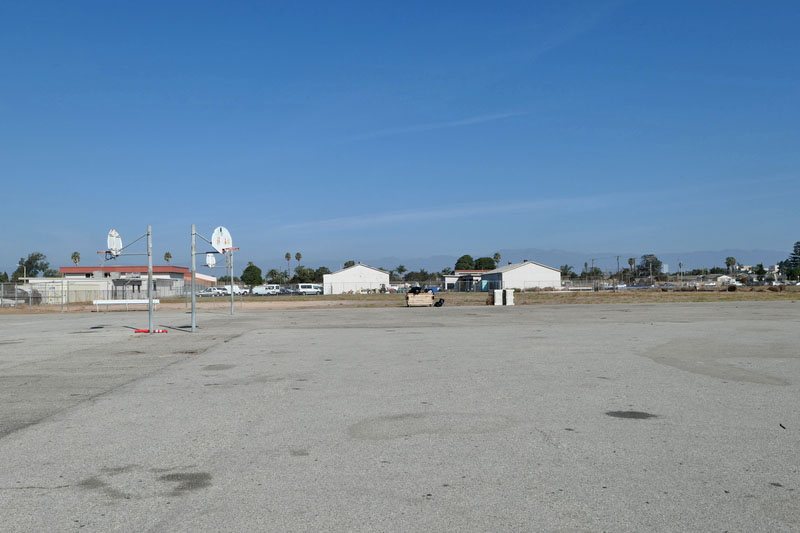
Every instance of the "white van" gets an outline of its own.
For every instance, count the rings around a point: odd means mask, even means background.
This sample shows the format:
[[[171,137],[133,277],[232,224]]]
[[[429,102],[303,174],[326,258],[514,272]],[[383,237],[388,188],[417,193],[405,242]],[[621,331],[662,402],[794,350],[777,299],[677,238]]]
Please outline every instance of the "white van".
[[[319,295],[323,294],[323,286],[319,284],[302,283],[296,285],[295,290],[298,294],[311,295]]]
[[[252,295],[276,295],[280,293],[280,286],[276,284],[266,284],[268,285],[257,286],[252,289]]]
[[[241,287],[237,285],[233,285],[233,294],[236,295],[241,295],[246,293]],[[223,290],[228,295],[232,294],[231,293],[231,285],[223,285],[225,286],[217,287]]]

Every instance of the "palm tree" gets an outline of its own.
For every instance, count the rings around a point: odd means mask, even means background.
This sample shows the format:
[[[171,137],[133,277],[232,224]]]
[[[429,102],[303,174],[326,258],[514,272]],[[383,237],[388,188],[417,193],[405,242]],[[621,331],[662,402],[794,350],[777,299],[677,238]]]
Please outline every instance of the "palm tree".
[[[298,263],[298,267],[300,266],[300,262],[302,258],[302,254],[299,252],[298,252],[295,254],[295,258]]]
[[[164,255],[164,260],[169,264],[170,264],[172,257],[171,253],[170,252],[166,252]]]
[[[288,251],[285,255],[285,259],[287,262],[287,278],[289,277],[290,271],[290,265],[291,255]]]
[[[493,259],[497,267],[498,265],[499,267],[502,256],[499,252],[498,252],[497,252],[493,255]]]
[[[401,279],[403,278],[403,274],[407,271],[407,268],[403,265],[398,265],[395,270],[396,271],[399,278]]]
[[[77,267],[80,261],[80,253],[76,251],[72,253],[71,258],[71,259],[75,265]]]
[[[265,277],[269,282],[274,283],[275,283],[276,278],[277,279],[281,276],[280,272],[276,269],[272,268],[274,269],[271,269],[267,272]]]
[[[573,274],[574,274],[573,270],[573,266],[566,264],[560,266],[561,275],[564,277],[569,278]]]
[[[633,279],[634,275],[634,268],[636,260],[636,259],[632,257],[628,259],[628,263],[630,268],[630,278]]]
[[[731,273],[733,272],[737,262],[735,258],[730,256],[725,259],[725,263],[728,269],[728,272]]]

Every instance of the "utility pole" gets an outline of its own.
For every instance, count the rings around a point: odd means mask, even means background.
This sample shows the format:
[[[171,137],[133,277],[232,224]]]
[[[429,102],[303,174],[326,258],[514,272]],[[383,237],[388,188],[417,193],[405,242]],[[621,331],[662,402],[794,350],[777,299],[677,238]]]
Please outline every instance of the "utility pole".
[[[619,260],[620,256],[616,256],[617,268],[617,278],[615,286],[615,292],[617,288],[617,287],[620,283],[620,267]]]

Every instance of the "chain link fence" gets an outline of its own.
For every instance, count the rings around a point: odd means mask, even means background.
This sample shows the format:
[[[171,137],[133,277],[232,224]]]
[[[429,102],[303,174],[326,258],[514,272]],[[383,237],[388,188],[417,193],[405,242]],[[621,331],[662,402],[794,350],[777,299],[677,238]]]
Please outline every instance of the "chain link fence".
[[[0,283],[0,307],[14,307],[18,308],[22,306],[60,308],[68,311],[71,306],[90,304],[96,300],[144,300],[148,298],[146,282],[139,285],[128,285],[112,286],[106,289],[92,288],[85,283],[61,279],[43,282],[25,283]],[[153,294],[153,299],[184,298],[190,296],[188,283],[185,287],[182,283],[176,286],[159,283],[155,280]]]

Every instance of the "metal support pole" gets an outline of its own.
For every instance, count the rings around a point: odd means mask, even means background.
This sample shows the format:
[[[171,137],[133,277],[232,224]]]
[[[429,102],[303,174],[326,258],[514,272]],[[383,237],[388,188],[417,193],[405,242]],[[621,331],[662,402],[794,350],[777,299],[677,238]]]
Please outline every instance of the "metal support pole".
[[[149,326],[148,334],[152,334],[154,329],[153,310],[153,276],[152,253],[152,238],[151,225],[147,225],[147,245],[148,267],[148,304]]]
[[[229,274],[230,278],[231,296],[231,315],[235,314],[234,313],[235,299],[234,291],[233,270],[233,250],[229,250],[230,258],[229,265],[230,269]]]
[[[191,302],[191,331],[196,332],[196,228],[194,223],[191,226]]]

